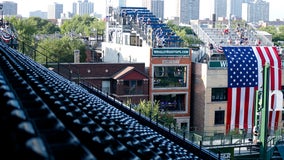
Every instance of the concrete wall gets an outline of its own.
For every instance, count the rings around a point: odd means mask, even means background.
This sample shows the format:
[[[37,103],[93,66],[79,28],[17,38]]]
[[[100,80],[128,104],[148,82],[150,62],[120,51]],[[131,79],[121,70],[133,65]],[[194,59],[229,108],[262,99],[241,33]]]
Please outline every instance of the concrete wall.
[[[102,57],[102,61],[108,63],[129,63],[133,62],[137,63],[145,63],[145,67],[149,67],[151,50],[150,51],[150,47],[141,45],[144,47],[132,46],[119,44],[113,43],[102,43],[102,53],[103,53]]]

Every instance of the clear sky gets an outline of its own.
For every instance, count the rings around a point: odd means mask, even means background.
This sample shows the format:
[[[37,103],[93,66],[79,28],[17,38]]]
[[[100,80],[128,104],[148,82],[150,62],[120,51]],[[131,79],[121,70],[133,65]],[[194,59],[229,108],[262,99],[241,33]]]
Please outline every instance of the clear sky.
[[[30,11],[34,11],[38,10],[47,11],[47,6],[52,3],[55,2],[62,4],[64,4],[64,12],[71,11],[72,5],[73,2],[77,2],[79,0],[26,0],[5,0],[8,1],[13,1],[17,3],[18,3],[18,13],[21,14],[26,17],[28,16]],[[283,20],[284,18],[284,0],[267,0],[265,1],[270,2],[270,20],[280,19]],[[200,18],[202,19],[206,18],[210,18],[213,12],[213,8],[211,7],[210,3],[213,4],[213,0],[200,0],[201,7],[200,12]],[[89,0],[89,2],[93,2],[95,5],[95,11],[98,13],[105,14],[105,10],[106,2],[113,1],[119,1],[117,0]],[[170,8],[173,6],[172,3],[175,3],[175,0],[164,0],[166,5],[165,8],[166,12],[165,13],[165,17],[171,17],[174,13],[171,12],[174,11]],[[127,0],[127,5],[132,6],[137,6],[141,5],[141,0]]]

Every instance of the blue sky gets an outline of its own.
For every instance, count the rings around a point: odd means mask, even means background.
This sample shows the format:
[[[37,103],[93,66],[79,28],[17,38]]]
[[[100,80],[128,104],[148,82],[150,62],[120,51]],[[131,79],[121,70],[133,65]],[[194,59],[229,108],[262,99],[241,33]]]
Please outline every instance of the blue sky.
[[[72,5],[73,2],[77,2],[79,0],[46,0],[9,0],[18,3],[18,13],[24,15],[24,16],[28,16],[30,11],[34,11],[38,10],[47,11],[47,6],[55,1],[59,3],[64,4],[64,11],[71,11]],[[265,0],[269,2],[270,2],[270,20],[275,20],[276,18],[280,19],[284,19],[284,10],[283,8],[284,4],[284,0]],[[200,18],[202,19],[211,17],[211,16],[213,12],[212,5],[209,5],[210,3],[213,4],[213,0],[200,0],[201,5]],[[111,0],[89,0],[89,1],[94,3],[95,5],[95,10],[99,13],[100,13],[104,14],[104,10],[106,2]],[[174,1],[176,0],[164,0],[166,4],[167,13],[166,11],[165,13],[165,17],[169,17],[174,14],[172,9],[167,9],[174,5],[171,4],[176,2]],[[132,6],[141,4],[141,0],[127,0],[128,1],[126,2]]]

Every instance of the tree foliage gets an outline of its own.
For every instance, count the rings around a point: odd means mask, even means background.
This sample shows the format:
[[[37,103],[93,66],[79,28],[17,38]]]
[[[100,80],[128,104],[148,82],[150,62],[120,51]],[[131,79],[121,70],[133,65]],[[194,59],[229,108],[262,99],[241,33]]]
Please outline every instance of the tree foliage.
[[[260,27],[259,30],[265,31],[271,34],[272,34],[272,39],[273,43],[280,46],[282,45],[283,48],[283,44],[280,44],[279,41],[284,41],[284,26],[282,25],[283,26],[275,27],[277,26],[272,26]]]
[[[85,45],[81,40],[70,38],[72,37],[63,36],[65,37],[53,39],[54,38],[48,38],[43,40],[38,43],[38,53],[36,57],[36,61],[44,64],[46,61],[46,56],[49,57],[47,61],[50,62],[58,62],[62,63],[63,62],[67,63],[74,62],[74,50],[80,50],[80,62],[85,61],[86,55],[81,53],[85,53]]]
[[[100,30],[104,30],[105,28],[105,24],[104,22],[97,19],[98,18],[87,16],[88,15],[81,16],[77,15],[72,18],[73,19],[67,20],[65,21],[61,27],[62,34],[77,34],[85,36],[89,36],[93,34],[95,30],[95,29],[99,31]]]
[[[48,56],[48,62],[67,62],[73,62],[73,53],[75,49],[79,49],[81,54],[80,55],[80,61],[84,63],[86,55],[84,54],[86,49],[84,43],[80,40],[81,36],[91,36],[95,31],[99,34],[103,34],[105,27],[105,22],[97,19],[98,18],[87,16],[81,16],[77,15],[71,19],[64,22],[62,26],[59,27],[47,20],[36,17],[31,17],[26,19],[14,17],[10,17],[4,20],[11,22],[19,35],[19,50],[29,56],[34,58],[41,63],[45,63]],[[70,33],[80,36],[70,36],[69,32]],[[51,36],[56,34],[61,36]]]
[[[14,27],[19,35],[22,36],[26,38],[26,37],[38,34],[52,34],[56,32],[60,32],[60,28],[46,19],[42,19],[38,17],[32,17],[25,19],[14,17],[8,17],[6,20],[13,24]]]
[[[155,102],[150,101],[142,100],[135,109],[136,111],[140,112],[146,116],[148,117],[152,116],[150,117],[156,117],[159,111],[159,104],[156,100]]]
[[[38,34],[49,34],[57,32],[61,31],[60,30],[60,28],[47,20],[39,18],[40,17],[31,17],[26,19],[14,17],[9,17],[5,18],[5,21],[9,21],[13,26],[17,32],[18,39],[19,43],[19,50],[27,55],[32,56],[32,55],[35,49],[36,51],[36,44],[37,42],[34,37]]]
[[[260,27],[259,30],[265,31],[273,35],[274,37],[277,33],[278,32],[276,27],[274,26],[267,26],[265,27]]]
[[[170,28],[172,30],[184,41],[184,46],[187,47],[191,47],[189,48],[196,47],[196,45],[199,45],[204,43],[196,36],[194,32],[190,27],[184,26],[179,26],[174,24],[173,21],[168,21],[167,24]]]
[[[157,117],[160,123],[168,127],[171,126],[175,126],[175,121],[173,115],[170,114],[166,111],[162,113],[163,112],[159,112],[159,107],[160,105],[158,101],[153,101],[155,102],[143,100],[138,104],[138,106],[134,108],[136,111],[148,117],[152,117],[150,118],[157,120]]]

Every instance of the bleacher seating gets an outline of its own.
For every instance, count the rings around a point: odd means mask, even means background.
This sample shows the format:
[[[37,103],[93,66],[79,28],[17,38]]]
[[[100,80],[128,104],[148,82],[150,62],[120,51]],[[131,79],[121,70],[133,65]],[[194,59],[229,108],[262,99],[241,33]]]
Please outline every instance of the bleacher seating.
[[[151,12],[147,9],[143,7],[120,7],[119,14],[119,15],[123,20],[124,18],[124,25],[126,24],[130,25],[141,34],[147,34],[146,36],[142,35],[140,36],[145,37],[151,37],[152,45],[154,47],[181,47],[182,45],[183,40],[173,32],[170,28]],[[152,32],[148,32],[146,31],[152,28]]]
[[[207,150],[200,148],[189,141],[184,139],[153,122],[131,110],[122,106],[111,99],[103,99],[89,91],[95,91],[91,88],[85,88],[66,79],[54,72],[35,62],[28,57],[11,48],[4,44],[0,44],[0,118],[1,136],[0,141],[1,147],[0,154],[1,158],[7,157],[11,159],[85,159],[89,160],[98,159],[190,159],[219,159],[216,154]]]

